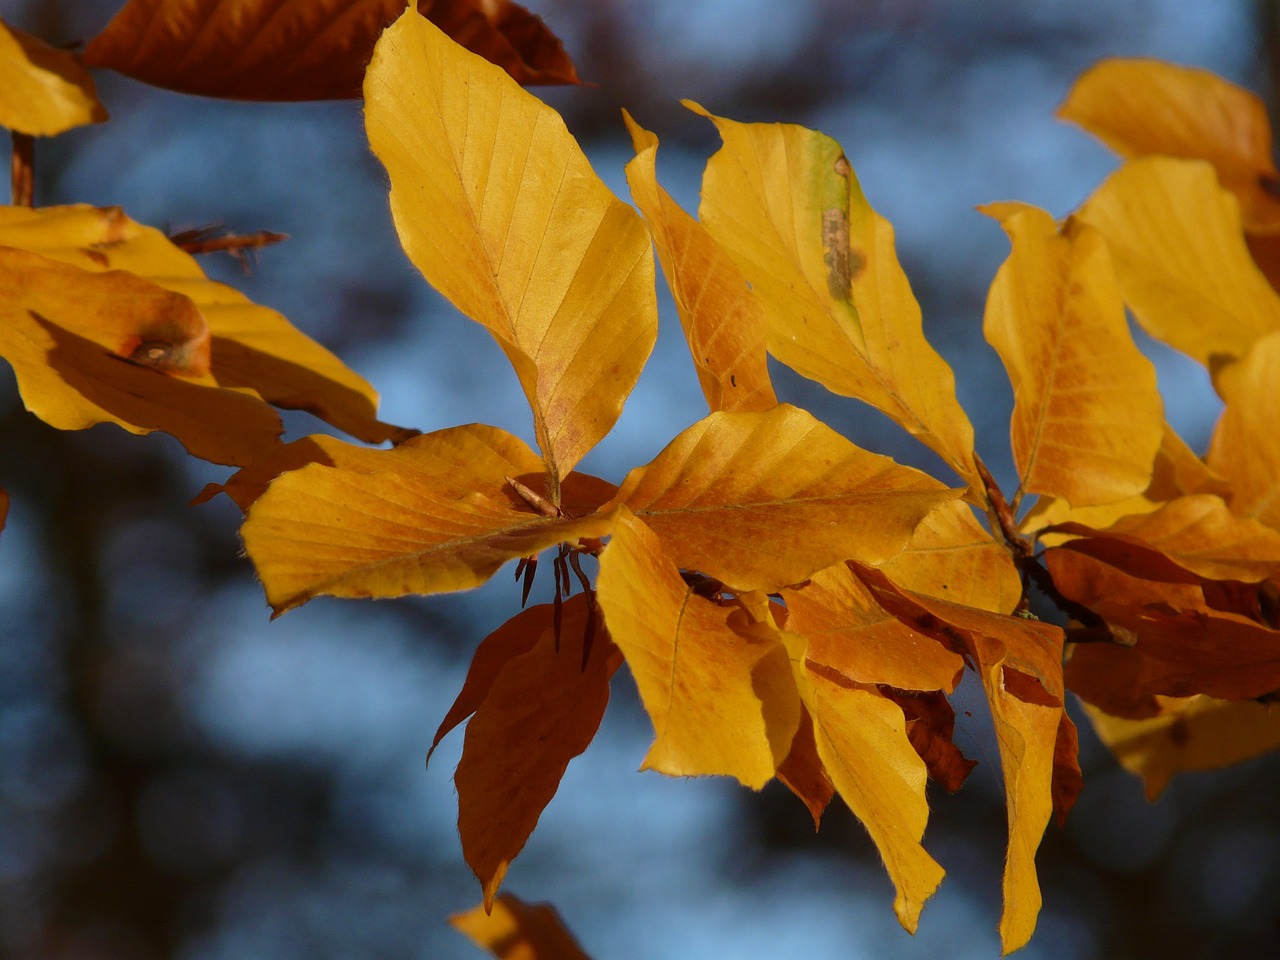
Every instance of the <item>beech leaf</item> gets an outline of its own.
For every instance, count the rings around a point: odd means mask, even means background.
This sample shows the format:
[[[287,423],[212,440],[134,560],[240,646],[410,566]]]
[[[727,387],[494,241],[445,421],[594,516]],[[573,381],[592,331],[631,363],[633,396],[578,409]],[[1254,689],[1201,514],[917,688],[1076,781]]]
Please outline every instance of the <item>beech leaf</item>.
[[[1107,59],[1080,75],[1057,115],[1088,130],[1126,159],[1155,154],[1211,162],[1222,185],[1239,199],[1247,227],[1268,227],[1280,221],[1280,205],[1272,189],[1280,179],[1272,155],[1272,134],[1266,106],[1258,96],[1206,70],[1143,59]]]
[[[822,815],[837,792],[818,754],[812,718],[802,702],[800,723],[787,756],[776,771],[776,777],[782,783],[806,805],[814,821],[815,832],[819,827]]]
[[[145,0],[130,0],[84,51],[87,65],[109,68],[149,84],[186,93],[246,100],[300,101],[360,97],[363,74],[379,34],[406,8],[402,0]],[[577,83],[576,71],[559,43],[538,18],[510,0],[419,0],[416,7],[458,42],[504,68],[520,83]]]
[[[78,126],[105,121],[109,115],[97,98],[93,79],[74,52],[55,49],[29,33],[8,25],[0,18],[0,125],[15,132],[35,136],[54,136]]]
[[[859,448],[799,408],[784,404],[766,412],[714,413],[679,434],[649,465],[632,470],[613,501],[627,506],[661,537],[664,551],[678,567],[699,570],[740,590],[771,590],[802,581],[821,568],[853,556],[875,565],[897,554],[909,540],[915,527],[934,508],[959,496],[925,474]]]
[[[547,903],[527,904],[507,892],[496,896],[489,910],[482,904],[464,913],[449,917],[450,925],[501,960],[590,960],[565,927],[557,911]]]
[[[602,555],[597,589],[609,634],[625,656],[655,730],[655,740],[641,767],[674,776],[729,775],[755,791],[765,786],[789,752],[799,724],[800,704],[786,651],[775,636],[752,635],[748,618],[736,604],[721,605],[694,593],[663,553],[660,539],[624,508]]]
[[[1130,161],[1109,177],[1075,215],[1101,232],[1111,249],[1124,298],[1146,332],[1215,370],[1244,354],[1258,337],[1280,328],[1280,298],[1255,264],[1243,239],[1238,203],[1217,181],[1213,168],[1204,162],[1151,156]]]
[[[613,521],[605,514],[551,517],[535,512],[507,482],[508,476],[529,484],[539,484],[541,461],[522,441],[494,427],[473,425],[442,430],[411,439],[391,450],[371,451],[354,470],[314,463],[281,475],[250,507],[241,533],[276,615],[321,594],[348,597],[388,597],[464,590],[482,584],[507,561],[535,553],[564,541],[606,536]],[[380,461],[376,472],[365,472],[374,461]]]
[[[1280,331],[1260,338],[1245,357],[1233,368],[1224,411],[1215,430],[1208,455],[1208,467],[1230,482],[1229,506],[1235,515],[1254,519],[1280,531],[1280,444],[1276,444],[1276,427],[1280,422]]]
[[[538,634],[536,643],[525,653],[510,659],[496,676],[466,729],[462,755],[455,777],[459,801],[459,827],[465,859],[483,885],[485,910],[492,910],[495,895],[510,862],[520,852],[558,786],[569,762],[584,751],[597,731],[608,701],[610,678],[622,659],[603,635],[588,640],[589,606],[594,600],[582,593],[563,602],[559,635],[555,634],[553,606],[544,604],[522,620],[525,628]],[[590,645],[584,658],[584,642]]]
[[[637,125],[624,110],[624,115],[637,155],[625,168],[633,198],[650,228],[666,279],[671,289],[700,384],[712,412],[723,410],[766,410],[777,404],[768,371],[766,353],[766,319],[764,306],[734,265],[732,260],[699,222],[684,211],[658,184],[656,177],[657,137]]]
[[[1001,223],[1014,247],[991,285],[984,321],[985,336],[1000,355],[1015,391],[1011,438],[1022,491],[1049,494],[1079,507],[1112,502],[1140,493],[1148,487],[1163,431],[1163,405],[1157,389],[1155,368],[1138,349],[1130,335],[1121,296],[1105,243],[1096,231],[1082,224],[1061,234],[1052,218],[1043,210],[1023,204],[997,204],[982,209]]]
[[[635,211],[612,195],[595,174],[556,112],[523,90],[501,70],[464,50],[410,9],[381,36],[366,78],[366,122],[370,143],[391,176],[391,210],[406,254],[433,286],[494,336],[512,363],[533,410],[537,437],[551,480],[550,499],[556,503],[558,482],[612,427],[656,339],[657,316],[652,255],[647,231]]]
[[[839,144],[819,132],[785,124],[744,124],[714,116],[687,100],[688,108],[712,120],[725,142],[706,164],[699,218],[709,232],[727,251],[764,306],[768,325],[768,349],[779,361],[836,393],[860,399],[878,408],[935,451],[968,482],[982,490],[973,459],[973,427],[955,397],[953,371],[923,337],[920,310],[896,257],[892,227],[870,207]]]

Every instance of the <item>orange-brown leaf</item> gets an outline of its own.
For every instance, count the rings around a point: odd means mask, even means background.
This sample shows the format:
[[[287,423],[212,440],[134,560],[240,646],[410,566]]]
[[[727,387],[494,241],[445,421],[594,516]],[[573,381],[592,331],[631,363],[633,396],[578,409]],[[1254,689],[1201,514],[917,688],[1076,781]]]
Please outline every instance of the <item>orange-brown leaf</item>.
[[[639,126],[623,111],[637,155],[626,167],[633,198],[650,228],[662,267],[673,296],[700,383],[711,411],[766,410],[777,404],[768,372],[766,354],[766,319],[763,305],[734,265],[732,260],[699,222],[683,211],[656,180],[657,137]]]
[[[85,50],[85,62],[92,67],[106,67],[151,84],[180,92],[236,99],[294,101],[360,97],[362,78],[379,34],[404,10],[404,0],[189,0],[130,0]],[[520,83],[578,83],[575,69],[560,44],[538,18],[510,0],[419,0],[417,8],[457,42],[502,67]]]
[[[1022,491],[1049,494],[1079,507],[1114,502],[1146,490],[1163,431],[1163,411],[1154,368],[1133,343],[1109,253],[1099,233],[1083,224],[1062,234],[1048,213],[1025,204],[996,204],[983,210],[1001,222],[1014,248],[991,285],[984,321],[984,333],[1003,361],[1014,390],[1011,438]]]
[[[1079,764],[1079,744],[1077,727],[1064,709],[1060,720],[1053,759],[1052,798],[1055,821],[1059,827],[1063,826],[1083,787],[1084,783]]]
[[[541,460],[520,440],[492,426],[472,425],[426,434],[391,449],[360,456],[355,470],[311,464],[281,475],[250,508],[241,534],[277,615],[320,594],[350,597],[387,597],[463,590],[482,584],[508,560],[534,554],[559,542],[604,536],[612,525],[609,515],[593,514],[580,519],[546,516],[533,510],[505,480],[508,476],[535,488],[541,484]],[[381,461],[376,472],[365,472],[374,460]]]
[[[1230,485],[1229,504],[1233,514],[1257,520],[1271,528],[1280,530],[1280,445],[1276,441],[1276,429],[1280,421],[1280,332],[1259,339],[1247,355],[1231,370],[1225,410],[1215,430],[1208,457],[1209,467],[1229,480]]]
[[[449,919],[450,924],[482,948],[488,950],[501,960],[590,960],[566,928],[554,908],[545,903],[527,904],[507,892],[497,896],[489,909],[482,904],[465,913],[453,915]]]
[[[610,635],[625,656],[655,730],[655,738],[642,767],[673,776],[728,775],[757,791],[767,783],[790,750],[799,722],[800,704],[785,649],[775,636],[751,633],[749,620],[736,604],[719,604],[696,594],[664,554],[658,537],[624,508],[614,527],[611,540],[601,556],[597,592]]]
[[[24,31],[7,25],[0,18],[0,125],[15,132],[35,136],[54,136],[81,125],[105,121],[109,115],[97,98],[93,79],[74,52],[54,48]]]
[[[813,669],[834,671],[851,681],[866,684],[883,684],[907,691],[954,690],[965,667],[961,657],[931,637],[914,630],[886,611],[844,563],[817,572],[802,587],[781,591],[789,613],[787,629],[803,636],[807,642],[806,663]]]
[[[900,706],[906,718],[908,738],[919,756],[927,765],[930,779],[939,783],[950,792],[957,791],[978,762],[966,758],[952,740],[955,716],[953,707],[941,691],[907,691],[882,688],[883,693]]]
[[[800,723],[788,754],[776,772],[776,778],[789,789],[805,804],[814,820],[815,831],[819,828],[822,815],[837,791],[826,771],[817,749],[812,719],[807,708],[802,705]]]
[[[859,448],[802,410],[785,404],[764,413],[714,413],[682,432],[648,465],[631,471],[614,501],[626,505],[662,538],[664,550],[678,567],[703,571],[738,590],[766,590],[802,581],[818,570],[852,556],[877,564],[899,553],[918,524],[933,508],[958,496],[925,474]]]
[[[492,908],[494,897],[510,863],[525,845],[547,803],[552,799],[569,762],[584,751],[596,733],[608,701],[609,679],[621,661],[615,647],[597,630],[584,661],[584,643],[588,642],[588,595],[580,594],[563,605],[559,637],[555,634],[552,611],[543,611],[543,625],[537,643],[527,652],[509,660],[497,674],[466,728],[462,757],[455,776],[459,802],[459,828],[465,860],[483,885],[486,910]]]
[[[1258,96],[1207,71],[1144,59],[1106,59],[1079,76],[1057,116],[1079,124],[1123,157],[1134,158],[1152,154],[1209,161],[1223,185],[1239,199],[1247,226],[1267,227],[1280,220],[1280,204],[1273,190],[1279,178],[1272,155],[1272,135],[1266,106]]]

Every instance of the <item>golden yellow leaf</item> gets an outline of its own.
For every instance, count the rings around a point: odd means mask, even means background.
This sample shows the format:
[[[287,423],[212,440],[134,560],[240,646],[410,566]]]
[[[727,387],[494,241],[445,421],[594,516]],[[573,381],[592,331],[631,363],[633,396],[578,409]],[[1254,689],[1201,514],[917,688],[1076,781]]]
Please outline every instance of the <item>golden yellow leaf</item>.
[[[276,615],[321,594],[348,597],[393,597],[412,593],[427,594],[466,589],[480,585],[509,560],[531,555],[561,542],[607,535],[612,521],[606,513],[579,518],[546,516],[534,511],[504,479],[509,476],[536,490],[541,481],[541,460],[518,438],[482,424],[444,430],[414,438],[395,448],[362,454],[354,470],[314,463],[281,475],[250,507],[241,533]],[[378,472],[366,472],[376,459]]]
[[[107,120],[109,115],[97,98],[93,79],[74,52],[54,48],[24,31],[7,25],[0,18],[0,125],[15,132],[36,136],[53,136],[78,126]]]
[[[1260,338],[1245,357],[1232,368],[1225,409],[1214,433],[1208,456],[1208,467],[1227,478],[1230,484],[1229,504],[1233,513],[1257,520],[1274,529],[1280,529],[1280,445],[1276,441],[1276,429],[1280,422],[1280,331]]]
[[[557,912],[548,903],[528,904],[505,892],[497,897],[488,911],[483,904],[463,913],[449,917],[450,924],[482,948],[486,949],[502,960],[590,960],[564,926]]]
[[[17,247],[91,272],[128,271],[189,299],[208,323],[211,381],[224,388],[249,389],[269,403],[288,409],[304,409],[358,438],[371,442],[406,438],[410,432],[376,420],[377,395],[370,385],[329,351],[299,331],[277,312],[256,304],[231,287],[208,280],[193,258],[170,242],[160,231],[133,221],[118,207],[97,208],[85,205],[40,208],[0,207],[0,246]],[[75,287],[68,287],[67,297],[76,299]]]
[[[991,534],[977,519],[968,503],[958,500],[945,503],[925,517],[904,549],[880,567],[895,583],[907,590],[998,613],[1010,613],[1023,595],[1021,579],[1008,548],[993,538]]]
[[[433,286],[494,336],[512,363],[533,410],[537,438],[551,479],[551,499],[556,502],[558,481],[611,429],[657,337],[653,261],[647,231],[638,215],[603,186],[556,112],[518,87],[505,73],[454,43],[411,9],[381,36],[366,78],[366,122],[371,146],[387,168],[391,182],[391,206],[398,233],[409,258]]]
[[[1080,75],[1057,116],[1078,124],[1125,158],[1157,155],[1204,160],[1212,164],[1222,185],[1236,195],[1243,211],[1246,227],[1267,227],[1280,222],[1280,203],[1273,190],[1280,177],[1272,156],[1272,134],[1266,106],[1258,96],[1210,72],[1147,59],[1107,59]]]
[[[982,490],[974,464],[972,426],[955,397],[953,371],[923,337],[919,307],[896,257],[892,227],[869,206],[839,145],[825,135],[796,126],[777,124],[744,124],[711,115],[694,103],[685,105],[714,122],[725,143],[705,167],[700,220],[731,257],[764,305],[768,322],[768,350],[780,361],[838,394],[858,398],[880,409],[940,455],[967,482]]]
[[[592,630],[589,595],[580,594],[564,602],[558,637],[554,628],[554,612],[550,604],[525,612],[522,623],[538,637],[527,653],[511,658],[496,676],[466,729],[462,756],[455,775],[459,804],[459,830],[465,859],[483,886],[485,910],[489,910],[510,862],[520,852],[558,786],[569,762],[584,751],[596,733],[608,701],[610,678],[622,659],[600,630]]]
[[[22,250],[0,246],[0,352],[13,367],[26,409],[56,428],[74,430],[110,421],[138,435],[161,429],[179,439],[190,453],[217,463],[244,464],[266,455],[276,444],[282,428],[277,415],[254,394],[219,387],[210,371],[210,332],[204,317],[190,300],[124,271],[90,272]]]
[[[843,562],[815,573],[802,587],[781,590],[789,615],[786,629],[804,636],[806,643],[806,664],[819,672],[832,671],[858,684],[881,684],[912,691],[954,690],[964,670],[964,660],[931,637],[913,630],[886,611]]]
[[[238,99],[294,101],[360,97],[362,78],[379,33],[406,9],[402,0],[181,0],[130,0],[84,51],[89,66],[109,68],[151,84],[181,92]],[[457,41],[504,68],[521,83],[576,83],[577,74],[560,44],[538,18],[510,0],[419,0],[417,8]]]
[[[678,567],[699,570],[739,590],[771,590],[802,581],[818,570],[851,556],[879,564],[901,551],[918,523],[933,509],[959,495],[925,474],[859,448],[799,408],[784,404],[766,412],[714,413],[679,434],[649,465],[631,470],[614,501],[626,505],[660,536],[666,553]]]
[[[766,410],[777,404],[768,372],[766,354],[766,322],[764,307],[727,255],[701,224],[678,206],[656,180],[657,137],[638,126],[624,110],[637,156],[626,167],[632,194],[650,229],[666,279],[671,289],[700,383],[711,411]]]
[[[1280,328],[1280,298],[1254,263],[1243,239],[1238,205],[1234,197],[1219,185],[1213,168],[1204,162],[1149,156],[1129,162],[1107,179],[1076,214],[1078,219],[1098,229],[1109,243],[1125,300],[1146,332],[1214,369],[1244,354],[1258,337]]]
[[[800,705],[785,648],[775,637],[751,634],[749,619],[735,603],[719,604],[696,594],[664,554],[658,537],[624,508],[602,555],[597,590],[609,634],[625,656],[655,730],[655,740],[641,767],[674,776],[729,775],[755,791],[765,786],[789,751],[799,723]]]
[[[1221,701],[1203,695],[1184,699],[1161,698],[1161,714],[1147,719],[1131,720],[1114,717],[1086,703],[1085,708],[1099,737],[1112,751],[1123,766],[1143,778],[1147,799],[1154,802],[1175,774],[1186,771],[1218,769],[1280,748],[1280,711],[1272,704]]]
[[[1025,204],[997,204],[982,209],[999,221],[1012,242],[1012,251],[991,284],[984,320],[984,334],[1002,359],[1015,392],[1010,438],[1023,492],[1051,494],[1079,507],[1110,503],[1138,494],[1147,488],[1163,431],[1163,408],[1153,364],[1137,349],[1128,328],[1124,307],[1106,246],[1098,232],[1082,224],[1063,233],[1045,211]]]

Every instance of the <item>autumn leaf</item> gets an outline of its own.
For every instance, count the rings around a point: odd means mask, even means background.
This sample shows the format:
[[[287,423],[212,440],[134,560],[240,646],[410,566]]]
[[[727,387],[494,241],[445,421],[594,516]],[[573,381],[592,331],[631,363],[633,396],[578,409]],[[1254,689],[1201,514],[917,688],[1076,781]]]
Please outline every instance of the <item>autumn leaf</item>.
[[[744,124],[714,116],[687,100],[686,106],[713,121],[724,140],[723,147],[707,162],[699,218],[713,238],[726,250],[765,308],[769,351],[781,362],[839,394],[863,400],[884,412],[936,452],[971,485],[983,489],[974,465],[972,426],[955,397],[953,371],[923,337],[920,310],[896,257],[892,227],[869,206],[839,144],[822,134],[796,126],[777,124]]]
[[[1214,168],[1223,187],[1235,194],[1241,205],[1247,229],[1280,225],[1280,204],[1273,189],[1280,180],[1272,155],[1272,134],[1266,106],[1260,98],[1208,71],[1145,59],[1107,59],[1080,75],[1057,115],[1088,130],[1124,158],[1158,155],[1208,161]]]
[[[766,410],[777,404],[767,368],[765,308],[728,256],[698,221],[682,210],[656,180],[657,137],[638,126],[624,110],[625,118],[637,155],[625,168],[633,197],[651,230],[661,265],[672,292],[701,386],[711,411]]]
[[[93,79],[74,52],[54,48],[28,33],[8,25],[0,18],[0,125],[18,133],[36,136],[55,136],[75,127],[107,120],[109,115],[97,98]]]
[[[818,753],[812,718],[802,702],[800,722],[789,752],[776,771],[776,777],[782,783],[805,804],[814,822],[815,831],[819,828],[822,817],[836,791]]]
[[[821,568],[851,557],[879,564],[900,552],[918,523],[935,508],[959,494],[920,472],[859,448],[802,410],[785,404],[765,412],[714,413],[679,434],[649,465],[631,471],[613,501],[626,506],[660,536],[665,552],[678,567],[699,570],[740,590],[769,590],[802,581]]]
[[[776,637],[753,635],[747,615],[734,603],[720,604],[697,594],[663,553],[660,539],[624,507],[601,558],[597,589],[609,634],[626,658],[655,729],[655,740],[641,767],[674,776],[729,775],[755,791],[766,785],[789,752],[799,724],[800,705],[786,651]]]
[[[149,84],[181,92],[234,99],[293,101],[360,97],[362,79],[378,36],[407,6],[403,0],[219,0],[130,0],[84,51],[88,66],[109,68]],[[578,83],[577,73],[561,45],[538,18],[510,0],[419,0],[416,7],[453,39],[505,69],[520,83]]]
[[[449,917],[449,923],[483,949],[487,949],[501,960],[590,960],[564,926],[557,912],[548,904],[527,904],[507,892],[496,897],[490,911],[482,904],[465,913]]]
[[[1082,507],[1114,502],[1146,490],[1163,432],[1163,410],[1154,368],[1132,341],[1107,247],[1098,232],[1083,224],[1060,231],[1048,213],[1024,204],[997,204],[982,209],[1001,223],[1014,248],[991,284],[984,321],[985,336],[1002,358],[1015,392],[1011,432],[1014,457],[1021,482],[1019,492],[1045,493]]]
[[[538,638],[527,652],[512,658],[500,669],[467,726],[462,755],[455,777],[459,801],[459,826],[464,856],[484,888],[484,909],[492,910],[494,897],[512,859],[520,852],[558,786],[570,760],[582,753],[596,733],[608,700],[610,678],[622,659],[604,636],[588,637],[590,595],[580,594],[564,602],[559,632],[554,629],[555,614],[551,603],[522,613],[520,625]]]
[[[353,597],[389,597],[470,589],[485,582],[507,561],[535,554],[558,543],[607,535],[613,519],[609,512],[589,512],[580,518],[538,514],[506,479],[540,485],[542,461],[521,440],[494,427],[474,425],[446,429],[411,439],[393,449],[357,453],[351,467],[310,464],[281,475],[250,505],[241,533],[276,616],[318,595]],[[587,500],[593,508],[614,489],[597,479],[573,473],[566,481],[566,500]]]
[[[1238,203],[1218,183],[1213,168],[1204,162],[1149,156],[1128,162],[1103,183],[1075,216],[1100,231],[1110,247],[1125,300],[1146,332],[1214,370],[1246,353],[1256,339],[1280,328],[1280,298],[1255,264],[1243,240]]]
[[[1242,360],[1231,369],[1224,411],[1214,432],[1207,459],[1209,468],[1226,478],[1230,485],[1228,502],[1232,512],[1241,517],[1255,519],[1273,529],[1280,530],[1280,446],[1276,442],[1276,425],[1280,423],[1280,335],[1280,331],[1260,338]]]
[[[221,400],[223,408],[234,403],[245,409],[251,395],[285,409],[304,409],[358,438],[371,442],[405,438],[413,433],[376,420],[377,392],[333,354],[300,332],[278,313],[254,303],[233,288],[208,280],[193,258],[172,244],[159,230],[133,222],[117,207],[72,206],[38,208],[0,207],[0,248],[11,247],[37,254],[47,261],[40,269],[57,272],[61,279],[48,290],[52,298],[39,313],[69,331],[101,342],[117,355],[130,356],[142,341],[161,353],[150,365],[172,372],[190,367],[190,360],[198,356],[197,368],[209,374],[206,385],[245,394],[239,401]],[[204,344],[192,358],[182,359],[191,348],[182,337],[175,341],[163,330],[151,329],[143,319],[132,325],[122,313],[111,343],[86,328],[77,306],[104,282],[88,275],[127,271],[156,285],[153,300],[169,290],[204,327]],[[268,429],[274,437],[279,431],[278,420],[264,407],[245,422],[250,429]],[[200,418],[206,394],[200,394],[190,409],[174,411],[179,416]],[[226,454],[206,459],[241,464],[249,462],[244,454]],[[217,429],[229,435],[237,431],[225,423]],[[266,452],[259,443],[254,458]]]
[[[955,720],[955,711],[942,691],[912,691],[895,689],[881,686],[879,690],[903,710],[908,738],[917,753],[927,766],[929,778],[953,793],[959,789],[978,762],[966,758],[952,740]]]
[[[380,39],[366,78],[366,121],[371,147],[389,170],[392,212],[405,252],[432,285],[494,336],[512,363],[533,410],[537,439],[545,460],[552,503],[557,502],[559,481],[612,427],[656,339],[656,304],[652,256],[647,231],[635,211],[608,192],[555,112],[517,86],[504,72],[461,48],[414,11],[407,11]]]

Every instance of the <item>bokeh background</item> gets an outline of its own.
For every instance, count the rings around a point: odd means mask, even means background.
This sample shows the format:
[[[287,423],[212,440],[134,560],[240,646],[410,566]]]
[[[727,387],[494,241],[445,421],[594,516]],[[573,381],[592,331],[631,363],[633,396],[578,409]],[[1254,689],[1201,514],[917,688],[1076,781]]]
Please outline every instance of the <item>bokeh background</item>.
[[[238,511],[224,499],[191,509],[189,499],[228,472],[188,459],[168,437],[136,438],[108,425],[73,435],[50,430],[23,411],[8,368],[0,373],[0,481],[14,501],[0,544],[0,956],[38,960],[473,959],[482,954],[443,921],[480,900],[459,851],[451,776],[462,736],[455,732],[424,771],[425,746],[460,685],[475,644],[516,607],[509,578],[463,596],[376,602],[315,601],[273,623],[237,538]],[[677,104],[685,96],[733,119],[803,122],[840,139],[874,205],[891,219],[932,340],[957,369],[961,399],[976,423],[982,455],[1013,488],[1006,430],[1012,395],[979,330],[986,286],[1008,249],[1000,229],[973,209],[989,200],[1026,199],[1062,216],[1083,199],[1114,163],[1088,136],[1052,118],[1074,76],[1103,55],[1152,56],[1210,68],[1266,94],[1274,88],[1271,5],[1243,0],[531,0],[597,87],[543,92],[564,114],[606,182],[626,198],[622,167],[631,154],[618,107],[661,136],[659,175],[685,207],[696,208],[699,170],[716,144],[712,127]],[[816,836],[804,808],[776,784],[756,795],[715,779],[681,781],[636,772],[652,733],[624,670],[599,737],[569,773],[505,886],[527,900],[551,900],[596,958],[994,958],[1005,825],[997,756],[980,699],[962,690],[959,741],[981,765],[958,795],[935,794],[926,845],[950,873],[912,939],[895,925],[891,887],[866,835],[837,801]],[[498,348],[429,289],[400,253],[387,211],[385,175],[365,144],[359,103],[272,105],[226,103],[170,94],[105,73],[97,78],[113,121],[38,145],[37,203],[121,204],[136,219],[175,230],[212,224],[290,233],[247,277],[230,258],[203,260],[208,271],[278,310],[339,353],[382,392],[384,419],[425,430],[484,420],[532,439],[522,395]],[[1154,807],[1082,725],[1085,791],[1067,827],[1048,831],[1039,857],[1045,906],[1027,958],[1272,958],[1280,946],[1280,764],[1275,757],[1176,780]],[[668,297],[659,346],[617,429],[583,467],[616,481],[704,411]],[[930,468],[936,463],[865,406],[834,398],[779,369],[780,391],[866,446]],[[0,0],[3,19],[61,45],[94,36],[119,0]],[[1151,343],[1174,424],[1202,451],[1219,408],[1202,370]],[[293,436],[317,429],[300,414],[287,421]]]

